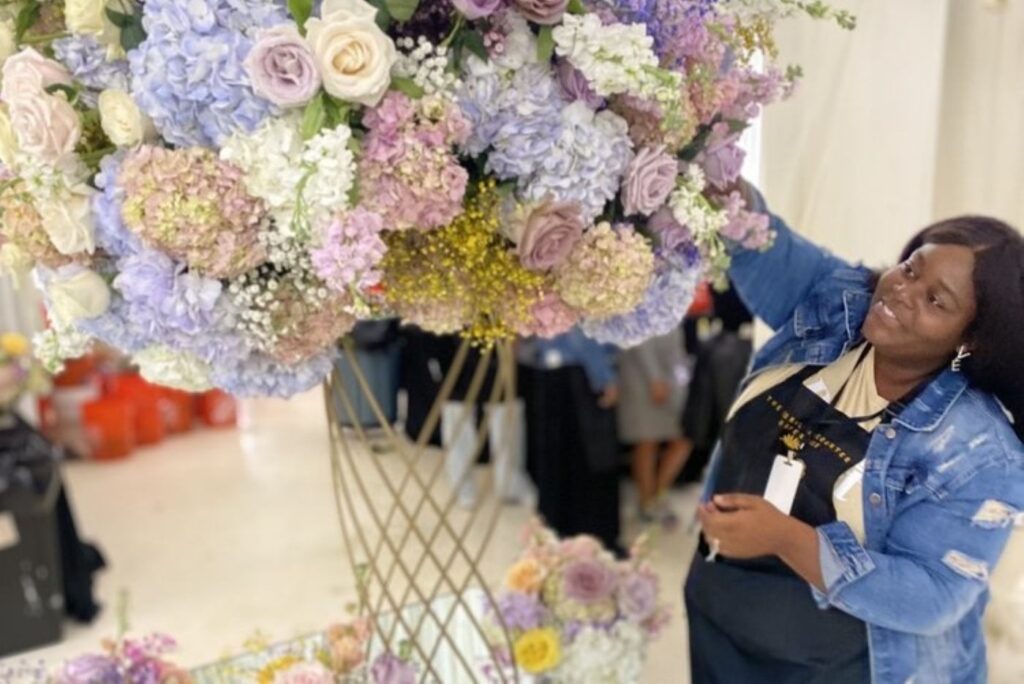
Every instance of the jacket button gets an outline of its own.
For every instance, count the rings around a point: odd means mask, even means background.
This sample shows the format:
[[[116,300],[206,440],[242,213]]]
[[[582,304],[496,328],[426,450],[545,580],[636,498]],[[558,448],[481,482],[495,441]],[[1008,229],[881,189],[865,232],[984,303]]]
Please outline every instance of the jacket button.
[[[881,505],[882,501],[882,497],[878,492],[873,493],[869,496],[869,500],[872,505],[877,507],[877,506]]]
[[[891,440],[895,438],[897,434],[895,428],[890,427],[885,430],[885,435],[887,439]]]

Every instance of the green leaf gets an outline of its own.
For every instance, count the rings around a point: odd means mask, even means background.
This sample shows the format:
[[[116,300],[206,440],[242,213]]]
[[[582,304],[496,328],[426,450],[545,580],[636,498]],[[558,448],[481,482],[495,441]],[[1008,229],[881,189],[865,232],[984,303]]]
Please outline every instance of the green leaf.
[[[415,83],[412,79],[405,77],[393,77],[391,84],[393,88],[405,94],[413,99],[421,99],[425,93],[422,87]]]
[[[41,4],[36,0],[31,0],[24,5],[17,15],[15,25],[15,32],[16,42],[20,42],[24,37],[28,30],[32,28],[39,19],[41,11]]]
[[[73,87],[63,84],[53,84],[45,88],[46,92],[50,94],[55,94],[59,92],[64,93],[68,101],[73,104],[76,100],[78,96],[78,91]]]
[[[489,55],[484,43],[483,36],[477,31],[465,31],[460,34],[459,41],[460,46],[478,57],[485,62],[489,61]]]
[[[287,0],[287,6],[290,13],[297,25],[301,34],[305,35],[305,27],[306,23],[312,14],[313,6],[313,0]]]
[[[331,96],[324,97],[325,123],[326,128],[333,129],[342,124],[348,124],[349,116],[353,108],[351,104],[343,102]]]
[[[387,0],[368,0],[369,4],[377,9],[377,13],[375,18],[376,22],[381,29],[385,31],[388,29],[393,21],[393,18],[390,13],[387,6]]]
[[[303,140],[309,140],[318,134],[325,124],[326,116],[324,94],[321,92],[307,105],[304,111],[300,128],[300,133]]]
[[[567,7],[567,11],[572,14],[579,15],[586,14],[587,10],[583,4],[582,0],[570,0],[570,1]]]
[[[383,0],[388,13],[397,21],[402,22],[408,21],[413,16],[419,5],[420,0]]]
[[[122,29],[120,39],[121,47],[127,52],[137,48],[140,44],[146,40],[147,35],[140,21],[137,21]]]
[[[540,30],[537,43],[537,56],[540,63],[545,64],[551,61],[555,50],[555,41],[553,35],[553,27],[549,26],[542,26]]]
[[[134,18],[133,15],[124,13],[107,7],[106,11],[106,15],[115,26],[123,29],[132,23]]]

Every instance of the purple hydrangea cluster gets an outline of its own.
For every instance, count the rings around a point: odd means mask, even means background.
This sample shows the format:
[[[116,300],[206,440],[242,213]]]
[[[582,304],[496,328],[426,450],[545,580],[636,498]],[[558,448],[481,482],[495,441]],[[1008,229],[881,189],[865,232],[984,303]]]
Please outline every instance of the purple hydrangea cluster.
[[[52,45],[56,59],[66,67],[76,81],[90,89],[100,91],[113,88],[127,91],[129,87],[130,68],[127,59],[108,60],[106,46],[102,45],[95,37],[87,35],[72,35],[55,41]]]
[[[654,41],[654,49],[666,68],[680,68],[686,58],[700,55],[708,38],[706,24],[713,17],[718,0],[591,0],[590,6],[605,13],[611,12],[622,23],[640,23],[645,25],[648,33]]]
[[[100,170],[94,180],[99,191],[93,198],[92,205],[95,218],[96,241],[98,246],[108,254],[114,257],[123,257],[140,251],[143,247],[137,235],[127,229],[124,224],[121,209],[125,200],[125,194],[118,181],[124,156],[123,151],[103,158],[100,165]]]
[[[612,344],[624,348],[633,347],[650,338],[666,334],[679,325],[693,301],[702,273],[699,267],[691,265],[677,255],[662,252],[659,256],[659,267],[640,305],[629,313],[597,321],[586,321],[581,325],[585,334],[599,342]]]
[[[150,0],[144,4],[143,24],[148,38],[129,57],[133,78],[132,93],[143,111],[150,116],[165,139],[178,146],[216,146],[236,130],[251,132],[269,115],[275,113],[273,106],[253,92],[244,62],[253,44],[251,35],[261,28],[283,23],[288,17],[283,3],[270,0],[198,0],[183,3],[172,0]]]

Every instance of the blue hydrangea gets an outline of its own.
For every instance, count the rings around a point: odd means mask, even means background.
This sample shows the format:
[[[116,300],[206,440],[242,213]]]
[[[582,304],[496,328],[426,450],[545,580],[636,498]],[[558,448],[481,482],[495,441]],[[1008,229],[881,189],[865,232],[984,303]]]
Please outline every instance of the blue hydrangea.
[[[228,392],[237,396],[272,396],[287,398],[311,389],[324,381],[332,371],[335,357],[335,352],[326,352],[299,364],[284,365],[261,353],[255,353],[230,364],[215,363],[212,368],[211,378],[214,384]]]
[[[165,139],[178,146],[219,146],[226,137],[239,130],[251,132],[268,116],[277,113],[272,104],[254,94],[243,63],[251,48],[256,30],[289,20],[282,1],[262,0],[150,0],[144,4],[143,24],[148,38],[129,57],[133,79],[132,92],[141,109],[150,116]]]
[[[53,41],[54,56],[69,70],[75,80],[90,89],[100,91],[113,88],[127,91],[129,87],[130,68],[127,59],[107,60],[107,47],[97,41],[95,37],[84,35],[74,35]]]
[[[598,321],[584,321],[581,327],[586,335],[599,342],[626,348],[636,346],[648,339],[666,334],[680,325],[693,300],[702,275],[701,269],[696,266],[689,266],[682,260],[674,256],[662,255],[657,272],[641,304],[629,313]]]
[[[100,170],[94,180],[99,191],[93,198],[92,205],[95,221],[96,244],[109,255],[116,257],[123,257],[140,251],[143,247],[139,238],[125,227],[122,218],[121,210],[124,200],[124,193],[117,182],[124,156],[123,151],[107,156],[101,161]]]

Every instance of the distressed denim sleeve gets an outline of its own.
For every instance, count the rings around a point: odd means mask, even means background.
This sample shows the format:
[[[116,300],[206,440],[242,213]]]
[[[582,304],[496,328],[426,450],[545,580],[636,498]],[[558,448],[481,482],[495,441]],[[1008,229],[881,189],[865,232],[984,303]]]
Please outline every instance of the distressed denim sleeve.
[[[770,214],[771,228],[776,234],[774,245],[766,251],[738,249],[733,253],[729,276],[747,307],[776,331],[783,326],[816,284],[830,273],[848,264],[794,232],[781,218],[768,212],[762,195],[757,191],[752,209]]]
[[[990,574],[1005,546],[1024,499],[1021,469],[992,465],[979,472],[964,486],[942,499],[929,499],[914,505],[894,518],[884,552],[865,549],[845,523],[835,522],[818,528],[823,547],[820,551],[827,603],[871,624],[893,630],[923,635],[937,635],[952,627],[971,609],[987,586]]]

